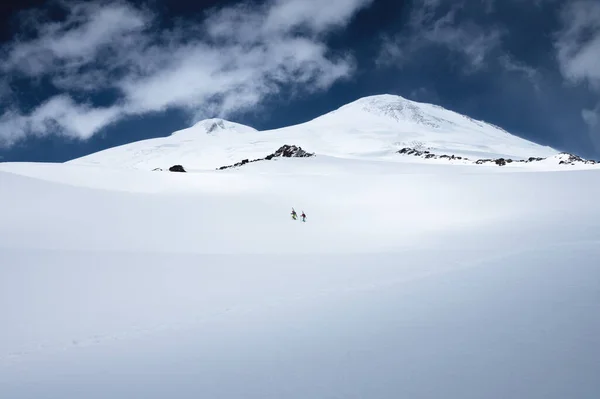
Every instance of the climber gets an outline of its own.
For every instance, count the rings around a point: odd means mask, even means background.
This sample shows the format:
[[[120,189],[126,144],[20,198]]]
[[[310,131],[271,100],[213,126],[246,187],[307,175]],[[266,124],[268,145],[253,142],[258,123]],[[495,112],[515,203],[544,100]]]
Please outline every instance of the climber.
[[[291,215],[294,220],[297,220],[297,214],[295,210],[294,209],[293,207],[292,210]]]
[[[302,221],[305,222],[306,220],[306,215],[304,211],[302,211],[301,218],[302,216]]]

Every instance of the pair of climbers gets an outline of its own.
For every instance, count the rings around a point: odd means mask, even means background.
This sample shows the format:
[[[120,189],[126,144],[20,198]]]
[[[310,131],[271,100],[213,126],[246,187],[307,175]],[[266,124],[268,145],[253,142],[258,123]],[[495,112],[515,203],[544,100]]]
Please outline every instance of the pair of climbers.
[[[291,215],[294,220],[297,220],[297,214],[294,208],[292,208],[292,210]],[[301,218],[302,216],[302,221],[305,222],[306,220],[306,215],[304,211],[302,211]]]

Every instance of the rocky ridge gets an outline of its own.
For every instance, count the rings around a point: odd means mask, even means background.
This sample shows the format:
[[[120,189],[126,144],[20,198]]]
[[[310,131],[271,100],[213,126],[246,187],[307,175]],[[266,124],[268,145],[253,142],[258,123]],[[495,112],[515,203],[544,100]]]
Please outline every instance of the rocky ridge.
[[[270,154],[263,158],[254,159],[252,160],[246,159],[232,165],[222,166],[216,169],[219,170],[223,170],[242,166],[251,163],[260,161],[271,160],[275,158],[302,158],[311,157],[315,155],[315,154],[307,152],[300,147],[293,145],[284,145],[274,152],[275,153]]]
[[[561,153],[553,157],[548,158],[536,157],[531,157],[527,159],[517,160],[501,158],[493,159],[483,159],[473,160],[465,157],[455,156],[456,155],[435,154],[427,150],[423,150],[406,147],[398,151],[399,154],[419,157],[425,159],[459,160],[480,165],[485,164],[495,164],[499,166],[504,166],[513,163],[527,163],[538,162],[553,158],[557,160],[559,165],[575,165],[579,164],[592,165],[600,164],[598,161],[584,159],[576,155],[565,153]]]

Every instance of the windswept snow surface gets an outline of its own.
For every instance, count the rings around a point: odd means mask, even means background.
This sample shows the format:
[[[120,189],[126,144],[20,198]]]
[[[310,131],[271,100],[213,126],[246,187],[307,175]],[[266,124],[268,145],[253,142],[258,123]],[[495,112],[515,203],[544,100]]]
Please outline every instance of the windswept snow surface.
[[[188,129],[177,132],[168,137],[141,141],[110,149],[72,161],[77,164],[100,165],[119,168],[123,167],[150,170],[157,168],[165,169],[175,164],[180,164],[191,170],[211,169],[249,159],[261,158],[271,153],[284,144],[298,145],[310,152],[328,156],[369,160],[404,161],[396,152],[405,147],[429,148],[433,153],[462,156],[474,159],[496,158],[525,159],[531,157],[548,157],[559,153],[553,149],[539,145],[517,137],[497,127],[430,104],[414,102],[398,96],[381,95],[363,98],[325,115],[303,124],[267,131],[258,131],[246,126],[218,119],[205,120]]]
[[[541,172],[486,167],[399,163],[321,156],[252,164],[240,169],[191,173],[163,173],[68,164],[0,164],[0,394],[0,398],[167,398],[434,398],[561,398],[596,399],[600,394],[600,170]],[[308,213],[307,223],[290,220],[291,206]]]

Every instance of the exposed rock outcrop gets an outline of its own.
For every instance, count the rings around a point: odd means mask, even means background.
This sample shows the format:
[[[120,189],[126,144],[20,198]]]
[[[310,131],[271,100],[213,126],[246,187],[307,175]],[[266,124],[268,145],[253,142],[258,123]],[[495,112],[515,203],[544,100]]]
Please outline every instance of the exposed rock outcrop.
[[[169,169],[170,172],[186,172],[182,165],[175,165],[171,167]]]
[[[247,164],[256,162],[260,161],[271,160],[275,158],[302,158],[311,157],[315,155],[315,154],[307,152],[300,147],[293,145],[284,145],[274,152],[275,153],[270,154],[263,158],[255,159],[251,160],[245,159],[235,164],[231,165],[223,166],[216,169],[223,170],[231,168],[239,167]]]
[[[310,157],[314,155],[305,151],[300,147],[293,145],[284,145],[278,149],[275,153],[271,154],[271,158],[276,157]]]
[[[527,163],[538,162],[550,159],[550,158],[531,157],[525,160],[517,160],[501,158],[495,159],[484,159],[472,160],[468,158],[452,155],[440,155],[434,154],[427,150],[421,150],[407,147],[398,151],[399,154],[415,156],[427,159],[461,160],[479,165],[488,164],[494,164],[500,166],[504,166],[513,163]],[[581,164],[592,165],[599,164],[599,162],[591,160],[587,160],[575,155],[567,153],[562,153],[553,157],[551,157],[557,160],[559,165],[574,165]]]
[[[598,164],[598,162],[593,160],[586,160],[578,156],[572,154],[566,153],[563,153],[559,154],[558,159],[560,159],[559,164],[564,165],[569,165],[584,164],[593,165]]]

